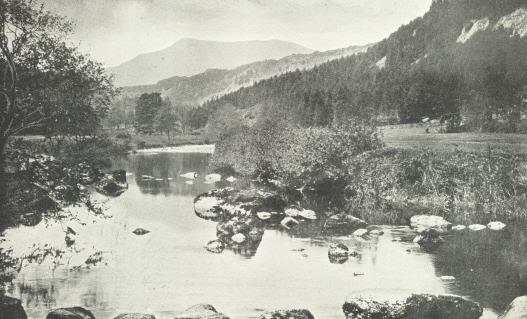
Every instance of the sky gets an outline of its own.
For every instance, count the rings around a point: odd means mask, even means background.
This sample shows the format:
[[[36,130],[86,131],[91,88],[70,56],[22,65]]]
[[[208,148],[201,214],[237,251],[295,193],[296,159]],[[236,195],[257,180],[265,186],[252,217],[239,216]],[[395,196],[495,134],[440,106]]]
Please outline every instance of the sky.
[[[227,41],[261,40],[276,39],[293,42],[320,51],[375,42],[386,37],[400,26],[425,13],[433,0],[43,0],[50,10],[66,16],[73,20],[76,25],[70,40],[79,45],[82,51],[108,66],[117,65],[130,59],[139,54],[155,51],[168,47],[181,38],[195,38],[204,40]]]

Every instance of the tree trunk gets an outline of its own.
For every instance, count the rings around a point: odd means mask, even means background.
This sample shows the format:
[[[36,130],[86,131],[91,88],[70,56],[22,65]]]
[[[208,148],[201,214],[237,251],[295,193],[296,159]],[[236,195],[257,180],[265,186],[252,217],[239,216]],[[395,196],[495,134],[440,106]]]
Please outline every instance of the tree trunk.
[[[7,213],[7,188],[6,157],[6,146],[7,144],[5,138],[0,138],[0,224],[6,221]]]

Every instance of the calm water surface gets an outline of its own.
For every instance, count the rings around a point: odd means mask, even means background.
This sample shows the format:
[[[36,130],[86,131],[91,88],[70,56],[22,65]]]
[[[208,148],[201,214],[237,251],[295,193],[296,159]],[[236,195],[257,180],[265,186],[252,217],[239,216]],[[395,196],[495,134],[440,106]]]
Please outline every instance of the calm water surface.
[[[403,227],[386,227],[384,235],[366,240],[347,237],[329,238],[294,237],[281,230],[267,230],[255,255],[251,257],[229,250],[219,254],[208,253],[203,247],[207,241],[215,239],[215,223],[200,219],[193,213],[193,196],[215,187],[204,183],[203,176],[206,172],[209,154],[175,154],[137,154],[116,161],[114,166],[126,168],[132,175],[128,176],[129,190],[120,197],[104,202],[112,218],[95,218],[81,214],[80,221],[68,223],[78,233],[75,250],[56,263],[49,262],[24,266],[9,290],[9,294],[22,299],[30,318],[44,318],[51,308],[79,305],[90,309],[98,319],[112,318],[120,312],[143,312],[156,314],[156,318],[169,318],[172,311],[178,311],[198,303],[209,303],[232,318],[256,318],[265,310],[300,307],[310,309],[317,318],[344,318],[341,307],[347,297],[359,294],[369,294],[391,297],[412,292],[451,293],[467,296],[485,305],[485,317],[491,318],[516,296],[527,293],[525,247],[527,241],[522,230],[509,230],[498,234],[488,231],[477,234],[465,234],[448,237],[446,244],[431,255],[407,240],[412,238],[412,232]],[[32,227],[22,227],[7,231],[4,245],[12,245],[20,255],[32,250],[31,244],[36,241],[56,247],[65,247],[62,230],[66,225],[49,222]],[[326,256],[329,242],[342,242],[362,255],[343,264],[331,264]],[[96,252],[102,253],[102,262],[90,268],[75,268]],[[197,171],[198,177],[191,186],[179,174]],[[132,232],[137,226],[151,231],[143,236],[136,236]],[[442,281],[439,277],[450,274],[458,279],[453,282]],[[157,180],[143,181],[141,175],[153,175]]]

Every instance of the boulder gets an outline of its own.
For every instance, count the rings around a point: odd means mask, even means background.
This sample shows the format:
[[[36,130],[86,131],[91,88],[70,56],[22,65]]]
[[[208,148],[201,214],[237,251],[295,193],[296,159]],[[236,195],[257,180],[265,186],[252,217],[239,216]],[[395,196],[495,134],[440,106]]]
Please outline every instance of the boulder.
[[[219,219],[222,215],[222,210],[219,206],[225,201],[215,196],[209,196],[206,194],[197,197],[194,201],[194,210],[197,216],[201,218],[211,220],[215,220]]]
[[[175,314],[174,319],[230,319],[225,315],[218,312],[212,305],[206,304],[198,304],[187,309],[182,312]]]
[[[527,319],[527,296],[522,296],[515,298],[509,305],[505,311],[497,318],[500,319]]]
[[[219,240],[210,240],[205,247],[207,251],[214,253],[222,253],[225,247],[224,243]]]
[[[118,315],[113,319],[155,319],[155,316],[150,314],[134,313],[123,313]]]
[[[504,229],[506,226],[507,225],[503,223],[498,221],[494,221],[487,224],[487,227],[488,229],[498,231]]]
[[[452,229],[454,231],[462,231],[466,229],[467,227],[463,225],[455,225],[457,226],[453,226]]]
[[[95,319],[94,315],[89,311],[81,307],[70,307],[68,308],[61,308],[53,310],[46,316],[46,319]]]
[[[117,181],[110,175],[106,175],[95,185],[95,189],[100,193],[107,196],[115,197],[119,196],[126,191],[128,187],[127,183],[121,183]]]
[[[234,242],[238,244],[244,243],[246,241],[246,237],[245,235],[241,233],[236,233],[238,234],[233,235],[231,239]]]
[[[343,311],[347,319],[354,319],[358,318],[365,319],[374,319],[378,318],[383,319],[403,319],[404,305],[402,302],[376,301],[371,298],[355,297],[345,302],[343,306]]]
[[[212,173],[205,176],[205,182],[206,184],[210,184],[221,181],[221,175],[216,173]]]
[[[472,231],[480,231],[487,228],[485,225],[477,224],[473,224],[468,226],[468,229]]]
[[[195,172],[187,172],[189,173],[182,174],[179,176],[189,179],[195,179],[197,177],[197,173]]]
[[[439,278],[443,281],[449,282],[454,281],[456,280],[454,276],[444,275],[446,276],[442,276]]]
[[[2,319],[27,319],[27,316],[21,304],[21,301],[17,299],[11,297],[5,296],[0,295],[0,314]]]
[[[329,246],[328,253],[328,257],[331,263],[343,263],[348,260],[349,254],[349,249],[346,245],[339,243],[334,243]]]
[[[230,175],[227,179],[226,177],[226,181],[230,182],[231,183],[235,182],[237,179],[235,177],[231,176]]]
[[[367,235],[368,234],[368,230],[363,228],[359,229],[357,229],[357,230],[353,232],[353,235],[357,237],[362,237]]]
[[[414,228],[416,232],[421,232],[428,229],[434,229],[440,232],[446,232],[451,229],[452,225],[450,222],[446,221],[443,217],[439,216],[431,215],[416,215],[411,217],[410,224],[411,228]]]
[[[316,220],[317,218],[316,213],[312,210],[301,210],[300,212],[299,210],[298,216],[308,220]]]
[[[418,244],[423,248],[426,250],[434,250],[439,247],[443,242],[444,244],[444,239],[441,237],[439,232],[435,229],[429,229],[423,231],[417,236],[415,237],[413,241]]]
[[[342,213],[340,214],[332,215],[325,221],[324,228],[325,231],[336,233],[342,233],[349,234],[358,229],[367,227],[367,223],[360,219],[353,216],[346,214]]]
[[[295,208],[286,208],[284,212],[286,216],[293,217],[298,217],[300,214],[300,210]]]
[[[294,310],[279,310],[271,312],[266,313],[261,316],[260,315],[260,319],[314,319],[314,317],[309,310],[303,309],[296,309]]]
[[[260,220],[266,221],[264,220],[269,220],[272,216],[272,214],[268,212],[259,212],[258,211],[257,216]]]
[[[476,319],[480,318],[483,312],[481,306],[477,303],[470,301],[458,296],[447,295],[414,294],[406,300],[404,312],[406,319],[434,319],[438,318],[459,319]]]

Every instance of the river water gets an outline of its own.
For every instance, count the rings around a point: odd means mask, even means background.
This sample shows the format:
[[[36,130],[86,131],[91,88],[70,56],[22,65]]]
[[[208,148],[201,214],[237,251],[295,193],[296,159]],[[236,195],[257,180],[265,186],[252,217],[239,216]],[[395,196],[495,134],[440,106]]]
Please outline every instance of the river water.
[[[44,222],[36,226],[11,229],[5,233],[3,245],[13,247],[15,254],[22,255],[35,251],[34,242],[39,242],[39,246],[63,248],[68,252],[59,258],[49,258],[40,263],[24,264],[7,293],[21,299],[29,317],[33,319],[42,318],[53,308],[79,305],[91,310],[98,319],[109,319],[122,312],[139,312],[156,314],[156,318],[170,318],[172,311],[179,311],[198,303],[209,303],[233,319],[256,318],[264,311],[285,308],[307,308],[318,318],[343,318],[342,305],[348,297],[361,294],[390,298],[414,292],[451,293],[465,296],[481,303],[485,308],[484,318],[494,318],[514,297],[527,293],[526,238],[522,229],[507,229],[499,233],[486,230],[479,233],[466,233],[449,236],[445,244],[435,253],[427,253],[411,242],[412,232],[406,227],[384,227],[385,235],[366,239],[348,237],[326,238],[305,236],[296,237],[280,229],[267,229],[254,256],[229,250],[214,255],[202,247],[210,240],[215,239],[215,223],[198,218],[193,211],[193,197],[216,186],[203,182],[210,154],[188,153],[171,153],[153,154],[143,153],[115,160],[114,166],[124,168],[129,172],[127,192],[115,199],[98,198],[106,207],[107,217],[93,217],[78,209],[73,209],[80,220],[62,223]],[[361,255],[342,264],[331,264],[326,256],[330,242],[342,242]],[[75,246],[67,248],[64,241],[64,227],[70,227],[77,233]],[[91,256],[102,256],[99,263],[87,267],[85,260]],[[194,171],[199,175],[192,183],[179,175]],[[131,232],[139,227],[149,230],[148,234],[139,237]],[[441,280],[440,276],[455,276],[455,281]],[[142,180],[141,175],[152,175],[154,180]]]

